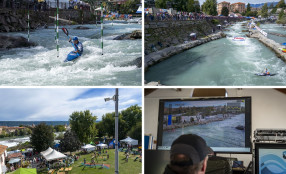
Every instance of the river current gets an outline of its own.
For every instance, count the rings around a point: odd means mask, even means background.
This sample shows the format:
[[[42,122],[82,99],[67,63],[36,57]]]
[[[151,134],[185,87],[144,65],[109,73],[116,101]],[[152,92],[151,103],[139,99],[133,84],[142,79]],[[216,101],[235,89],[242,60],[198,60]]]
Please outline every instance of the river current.
[[[267,86],[286,86],[286,68],[285,63],[275,55],[275,53],[261,43],[256,39],[247,37],[245,41],[233,41],[234,36],[245,36],[246,32],[242,32],[243,28],[241,21],[228,28],[227,37],[204,44],[181,53],[159,63],[149,68],[145,74],[145,79],[147,82],[154,81],[160,81],[160,83],[164,85],[187,86]],[[261,26],[263,29],[275,26],[275,30],[280,32],[286,34],[286,30],[281,26],[273,24],[265,24]],[[255,73],[261,73],[267,67],[271,73],[279,73],[275,76],[267,77],[256,76]],[[278,42],[282,42],[280,37],[275,37]]]
[[[71,36],[77,36],[82,43],[85,51],[78,61],[65,63],[63,62],[70,51],[74,51],[72,45],[68,42],[68,38],[61,30],[61,25],[59,28],[59,43],[60,47],[59,57],[57,57],[55,38],[55,30],[52,26],[47,29],[38,29],[30,33],[30,40],[38,44],[37,46],[29,48],[19,48],[2,51],[0,51],[0,85],[11,86],[48,86],[52,85],[77,86],[92,86],[113,85],[136,86],[141,85],[142,80],[141,72],[141,68],[137,68],[136,65],[129,63],[141,56],[142,50],[142,40],[112,40],[117,36],[137,30],[141,30],[141,25],[137,24],[130,24],[110,23],[104,25],[104,56],[101,55],[100,38],[100,25],[83,25],[91,29],[83,30],[78,30],[74,29],[78,25],[68,26],[63,26],[68,29]],[[27,32],[12,32],[4,35],[19,36],[27,37]]]

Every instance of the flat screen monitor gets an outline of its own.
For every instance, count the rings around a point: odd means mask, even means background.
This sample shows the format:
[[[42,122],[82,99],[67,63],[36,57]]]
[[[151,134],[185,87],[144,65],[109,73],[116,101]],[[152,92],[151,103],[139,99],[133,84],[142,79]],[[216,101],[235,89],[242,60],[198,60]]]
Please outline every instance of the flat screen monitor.
[[[255,173],[260,174],[285,174],[286,172],[286,146],[285,144],[267,143],[256,143],[255,146]]]
[[[251,153],[251,97],[229,97],[225,98],[213,98],[191,99],[168,99],[160,100],[159,105],[159,110],[157,143],[157,149],[166,150],[170,149],[172,142],[178,137],[183,134],[195,134],[201,136],[212,149],[217,153]]]

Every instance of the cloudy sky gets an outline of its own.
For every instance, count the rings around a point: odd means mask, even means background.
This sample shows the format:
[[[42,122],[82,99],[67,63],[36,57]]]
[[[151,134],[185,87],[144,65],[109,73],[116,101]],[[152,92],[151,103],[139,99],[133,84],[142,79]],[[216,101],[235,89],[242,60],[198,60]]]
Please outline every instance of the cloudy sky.
[[[7,88],[0,88],[0,121],[68,121],[70,114],[74,111],[91,110],[92,114],[98,116],[98,120],[101,120],[102,115],[106,113],[114,112],[115,104],[113,101],[105,102],[104,98],[112,97],[115,93],[115,89],[111,88],[109,89],[79,88]],[[140,88],[129,88],[125,89],[119,89],[119,110],[125,109],[132,105],[138,104],[136,105],[142,106],[142,97]]]
[[[218,3],[224,1],[230,2],[231,3],[242,2],[247,4],[248,3],[252,4],[256,4],[268,2],[279,2],[279,0],[217,0]],[[205,0],[199,0],[201,5],[202,4],[203,4],[204,1],[205,3]]]

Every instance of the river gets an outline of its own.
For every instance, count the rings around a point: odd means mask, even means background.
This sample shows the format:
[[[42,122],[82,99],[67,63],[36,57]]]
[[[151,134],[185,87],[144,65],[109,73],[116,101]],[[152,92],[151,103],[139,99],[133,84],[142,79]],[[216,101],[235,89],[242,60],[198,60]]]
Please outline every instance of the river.
[[[0,145],[4,145],[9,147],[13,147],[19,145],[17,144],[22,143],[29,142],[30,141],[30,137],[28,136],[20,136],[22,137],[18,136],[20,137],[10,137],[0,138]],[[54,133],[56,137],[61,133],[65,134],[64,133],[66,132],[56,132]]]
[[[245,143],[245,131],[236,129],[237,126],[241,125],[245,125],[245,115],[243,114],[238,114],[240,115],[236,115],[230,119],[222,120],[224,121],[219,121],[211,122],[207,124],[190,126],[181,128],[175,129],[175,131],[164,131],[163,134],[163,141],[162,145],[165,146],[171,146],[172,142],[181,135],[184,134],[196,134],[202,137],[207,142],[208,146],[213,147],[244,147]]]
[[[63,62],[70,51],[74,51],[72,45],[68,42],[68,38],[60,29],[59,34],[59,43],[60,47],[59,58],[57,56],[55,37],[55,30],[53,26],[46,29],[39,29],[31,32],[30,40],[38,44],[38,46],[29,48],[19,48],[2,51],[0,51],[0,85],[11,86],[47,86],[51,85],[62,86],[94,86],[113,85],[136,86],[141,85],[142,79],[141,73],[142,69],[128,63],[141,56],[142,50],[142,40],[111,40],[120,34],[130,33],[135,30],[141,30],[141,25],[137,24],[130,24],[110,23],[104,25],[104,56],[101,55],[100,38],[100,25],[82,25],[91,29],[86,30],[74,30],[77,25],[69,26],[64,26],[68,29],[71,36],[77,36],[83,44],[84,52],[80,59],[74,63],[70,62],[66,63]],[[11,33],[1,33],[1,35],[22,36],[27,38],[27,32],[15,32]]]
[[[207,43],[171,57],[149,68],[145,73],[145,79],[147,82],[154,81],[160,81],[160,83],[164,85],[185,86],[265,86],[286,86],[286,67],[284,62],[275,55],[275,53],[261,43],[256,39],[247,37],[245,41],[232,41],[233,37],[238,36],[245,36],[246,33],[242,32],[243,29],[241,21],[228,28],[230,31],[225,32],[227,37]],[[271,73],[279,73],[275,76],[267,77],[256,76],[255,73],[260,73],[267,67]],[[264,24],[263,28],[267,27],[267,25],[274,26],[271,24]],[[280,30],[286,35],[286,30]]]

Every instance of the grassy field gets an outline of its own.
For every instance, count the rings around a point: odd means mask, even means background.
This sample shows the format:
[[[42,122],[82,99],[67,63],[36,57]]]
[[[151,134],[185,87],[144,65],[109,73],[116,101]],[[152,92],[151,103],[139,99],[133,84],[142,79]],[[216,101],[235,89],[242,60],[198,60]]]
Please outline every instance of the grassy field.
[[[115,171],[115,165],[114,167],[115,161],[115,150],[113,149],[108,149],[109,159],[107,159],[107,156],[101,156],[97,157],[98,163],[95,159],[95,164],[105,164],[111,167],[108,169],[104,167],[102,168],[99,166],[93,167],[87,166],[83,166],[82,164],[84,161],[84,157],[86,160],[86,164],[91,163],[91,158],[94,154],[93,153],[82,155],[80,155],[80,157],[75,163],[71,165],[72,169],[72,171],[68,173],[71,174],[94,174],[92,173],[101,174],[105,174],[114,173]],[[125,157],[124,152],[119,152],[119,173],[128,174],[137,174],[142,173],[142,164],[139,160],[139,155],[130,155],[127,163],[125,160]],[[46,168],[44,169],[38,170],[38,174],[44,174],[48,173]],[[138,158],[135,162],[134,160],[137,156]]]
[[[76,162],[72,165],[73,168],[71,173],[73,174],[84,173],[92,173],[103,174],[114,173],[115,169],[115,150],[113,149],[109,149],[111,150],[107,150],[109,154],[109,159],[105,161],[104,162],[104,157],[106,160],[106,156],[101,156],[97,158],[99,163],[95,160],[95,163],[104,164],[108,164],[110,165],[110,169],[95,167],[97,168],[93,167],[85,166],[87,167],[81,166],[81,163],[83,163],[85,157],[87,163],[91,163],[91,158],[94,154],[81,155],[78,161],[74,161]],[[139,157],[139,155],[130,155],[127,163],[124,159],[125,157],[124,152],[119,152],[119,173],[138,174],[142,172],[142,162],[139,162],[139,158],[135,161],[133,160],[137,157]]]

